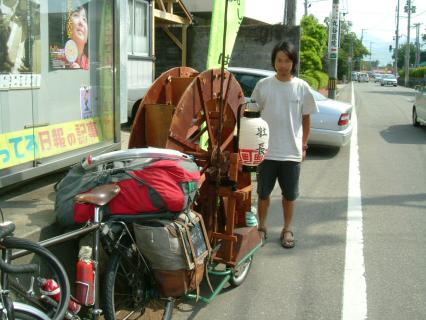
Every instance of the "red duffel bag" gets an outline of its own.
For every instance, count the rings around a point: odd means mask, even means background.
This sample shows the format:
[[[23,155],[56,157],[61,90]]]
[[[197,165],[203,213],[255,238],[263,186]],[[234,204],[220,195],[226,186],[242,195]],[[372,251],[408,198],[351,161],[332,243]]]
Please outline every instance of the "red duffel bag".
[[[128,161],[123,166],[123,161],[114,161],[102,166],[95,166],[89,170],[80,164],[72,168],[68,174],[58,184],[56,188],[57,193],[55,205],[57,220],[63,225],[70,225],[84,223],[92,219],[94,212],[94,205],[77,203],[74,200],[75,195],[87,192],[100,184],[114,183],[120,186],[121,191],[115,198],[110,201],[104,211],[108,215],[131,215],[147,213],[168,212],[180,212],[186,209],[193,201],[197,190],[200,177],[197,165],[189,159],[150,159],[149,161],[145,158]]]

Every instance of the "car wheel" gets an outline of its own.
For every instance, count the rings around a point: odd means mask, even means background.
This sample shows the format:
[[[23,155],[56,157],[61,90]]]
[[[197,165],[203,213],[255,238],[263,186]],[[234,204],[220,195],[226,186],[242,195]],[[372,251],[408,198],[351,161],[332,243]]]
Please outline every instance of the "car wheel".
[[[412,115],[412,120],[413,126],[417,127],[418,125],[419,127],[419,123],[417,118],[417,114],[415,106],[413,106]]]

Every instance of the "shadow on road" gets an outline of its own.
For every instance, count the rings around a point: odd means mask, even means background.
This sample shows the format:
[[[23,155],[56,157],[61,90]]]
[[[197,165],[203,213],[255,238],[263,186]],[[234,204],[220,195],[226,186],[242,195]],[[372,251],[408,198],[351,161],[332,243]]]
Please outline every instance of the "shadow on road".
[[[10,199],[26,193],[29,193],[52,184],[54,184],[62,179],[66,174],[69,168],[65,168],[45,175],[21,182],[5,187],[1,188],[0,193],[0,204],[4,200]]]
[[[389,143],[400,144],[426,144],[426,127],[414,127],[410,124],[404,124],[402,125],[395,125],[391,126],[386,129],[381,131],[380,133],[384,140]]]
[[[396,95],[402,96],[413,97],[415,96],[415,92],[413,90],[412,92],[408,91],[404,91],[398,90],[399,91],[393,90],[391,91],[366,91],[366,93],[379,94]]]
[[[127,132],[130,133],[131,131],[131,125],[127,123],[123,124],[121,124],[121,131]]]
[[[340,149],[340,148],[335,147],[321,146],[315,146],[313,145],[309,147],[307,155],[307,159],[310,160],[327,160],[333,158],[339,153]]]

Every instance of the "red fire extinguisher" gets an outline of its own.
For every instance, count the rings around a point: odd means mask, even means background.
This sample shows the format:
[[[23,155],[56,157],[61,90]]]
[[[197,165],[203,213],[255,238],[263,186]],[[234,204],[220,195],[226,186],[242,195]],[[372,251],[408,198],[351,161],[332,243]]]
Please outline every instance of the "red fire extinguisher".
[[[76,270],[76,282],[75,293],[77,301],[82,304],[86,306],[90,306],[94,304],[95,300],[95,264],[91,257],[92,257],[92,248],[89,246],[83,246],[80,248],[79,255]]]
[[[41,290],[40,288],[41,293],[47,296],[48,296],[54,300],[59,303],[59,302],[61,298],[61,290],[59,286],[55,280],[51,279],[42,279],[41,282]],[[81,307],[78,303],[72,300],[70,300],[68,306],[68,311],[75,315],[76,314],[80,311]]]

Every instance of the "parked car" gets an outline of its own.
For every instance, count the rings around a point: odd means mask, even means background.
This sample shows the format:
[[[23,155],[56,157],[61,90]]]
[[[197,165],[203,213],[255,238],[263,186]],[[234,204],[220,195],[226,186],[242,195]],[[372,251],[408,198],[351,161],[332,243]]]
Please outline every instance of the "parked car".
[[[358,82],[369,82],[369,77],[367,73],[358,73]]]
[[[383,75],[384,74],[375,74],[374,78],[374,82],[376,83],[380,83],[381,79]]]
[[[412,111],[412,121],[414,126],[425,125],[426,125],[426,86],[424,85],[420,87],[417,87],[417,91],[416,93],[415,100]]]
[[[393,74],[387,74],[383,75],[380,81],[381,86],[390,85],[397,86],[397,80]]]
[[[327,98],[315,90],[311,89],[313,95],[320,111],[311,115],[311,131],[308,143],[312,145],[320,145],[338,147],[343,146],[349,142],[351,137],[353,127],[351,119],[352,105]],[[227,69],[237,78],[243,90],[246,97],[249,98],[257,82],[261,79],[276,74],[273,71],[258,69],[231,67]]]

